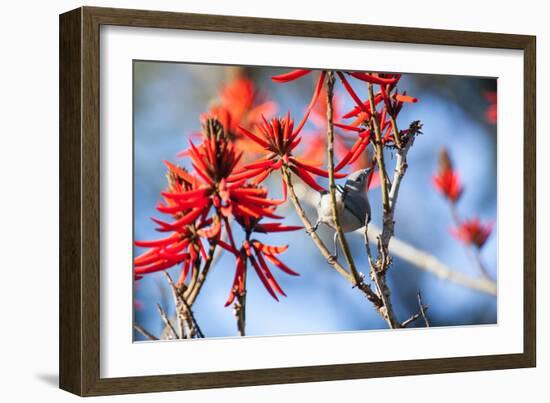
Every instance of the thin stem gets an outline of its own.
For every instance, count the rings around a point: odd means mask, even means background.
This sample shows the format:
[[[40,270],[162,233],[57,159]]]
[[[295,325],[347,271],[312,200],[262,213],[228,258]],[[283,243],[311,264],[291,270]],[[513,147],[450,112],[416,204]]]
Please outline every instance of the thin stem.
[[[193,305],[200,292],[208,274],[214,260],[217,243],[215,238],[210,245],[208,253],[207,258],[201,271],[192,287],[190,286],[187,291],[183,296],[189,305]]]
[[[157,309],[165,326],[166,326],[172,335],[173,339],[178,339],[180,338],[178,334],[173,326],[171,322],[168,318],[164,310],[161,306],[161,305],[157,303]]]
[[[389,213],[390,209],[388,190],[388,178],[385,165],[382,140],[375,100],[373,86],[370,82],[368,85],[368,93],[371,112],[371,123],[374,130],[375,138],[374,146],[375,148],[375,156],[379,169],[380,178],[383,209],[385,214]]]
[[[393,233],[393,209],[390,200],[390,194],[395,190],[396,196],[398,187],[392,186],[391,190],[388,189],[388,178],[386,170],[382,140],[374,94],[373,86],[370,82],[368,85],[368,93],[371,112],[371,123],[375,136],[374,144],[376,161],[377,162],[380,176],[383,211],[383,229],[382,234],[379,238],[379,257],[377,261],[377,265],[371,266],[370,274],[377,287],[379,296],[383,303],[383,317],[391,328],[399,328],[400,324],[397,320],[394,312],[389,288],[386,282],[385,274],[390,264],[391,260],[388,255],[388,249],[389,241]]]
[[[192,331],[190,336],[192,337],[196,334],[199,338],[204,338],[204,334],[201,329],[195,317],[190,305],[184,300],[186,299],[181,298],[181,301],[185,308],[187,314],[192,324]]]
[[[153,341],[160,340],[137,323],[135,323],[133,324],[134,329],[140,333],[148,339]]]
[[[283,180],[285,181],[290,199],[294,206],[297,213],[309,235],[320,251],[323,256],[340,275],[353,284],[353,278],[350,274],[341,264],[334,260],[331,260],[332,255],[321,239],[313,229],[311,222],[307,216],[296,194],[288,167],[283,166],[282,171]]]
[[[400,133],[397,127],[396,118],[392,115],[390,113],[390,121],[392,126],[392,130],[394,134],[395,143],[400,150],[402,147],[402,143]]]
[[[172,290],[175,302],[176,314],[179,320],[178,324],[180,329],[181,338],[185,338],[185,326],[186,324],[190,332],[187,332],[189,338],[192,338],[195,334],[199,337],[204,337],[199,325],[190,306],[182,295],[180,295],[175,284],[170,276],[167,272],[164,272],[170,287]]]
[[[246,336],[246,312],[247,290],[247,268],[248,260],[246,254],[243,254],[244,263],[243,278],[243,293],[237,294],[237,304],[235,304],[235,311],[237,318],[237,325],[240,336]],[[246,233],[246,242],[249,242],[251,234],[248,230]]]
[[[235,315],[237,319],[237,328],[240,336],[245,336],[246,334],[245,327],[246,329],[246,298],[247,290],[246,286],[247,272],[247,258],[246,254],[242,253],[240,258],[244,259],[243,264],[244,264],[243,275],[243,292],[237,294],[237,300],[234,305]],[[230,243],[234,250],[238,250],[233,236],[228,218],[224,216],[224,221],[227,231],[228,236]],[[251,233],[248,230],[246,233],[246,241],[249,242]]]
[[[380,312],[384,319],[387,323],[390,328],[394,329],[400,327],[400,325],[393,310],[393,306],[391,300],[390,291],[385,280],[385,275],[378,272],[377,267],[371,267],[371,277],[375,283],[378,291],[378,295],[382,302],[382,306]]]
[[[334,163],[334,140],[333,117],[333,93],[335,80],[333,71],[329,71],[326,76],[327,108],[326,116],[327,120],[327,145],[329,184],[331,207],[335,227],[343,253],[356,285],[363,281],[357,270],[341,225],[336,200],[336,187],[334,173],[335,166]]]
[[[426,327],[430,327],[430,323],[426,314],[427,306],[424,306],[421,295],[420,291],[418,291],[417,296],[418,303],[420,308],[420,312],[424,320]]]
[[[168,272],[164,271],[165,277],[172,292],[174,306],[176,315],[177,325],[181,339],[185,338],[185,317],[181,309],[181,304],[180,300],[181,298],[178,292],[178,288],[177,288]]]
[[[425,251],[421,250],[398,238],[393,237],[388,249],[390,253],[411,264],[416,268],[427,272],[435,276],[443,281],[449,281],[458,285],[482,292],[495,297],[497,293],[497,287],[495,282],[485,278],[475,278],[464,274],[448,266],[434,256]],[[378,235],[382,230],[371,223],[368,229],[368,238],[373,241],[377,240]]]
[[[484,265],[479,254],[479,249],[473,250],[468,245],[464,245],[464,248],[468,256],[482,276],[492,281],[492,278],[487,270]],[[459,216],[458,212],[454,203],[450,202],[450,208],[451,214],[454,224],[457,228],[460,227],[462,221]]]
[[[237,318],[237,325],[238,331],[240,336],[246,336],[246,296],[247,292],[246,288],[247,272],[246,268],[247,262],[246,256],[244,262],[245,268],[243,274],[244,292],[237,295],[237,304],[235,304],[235,314]]]

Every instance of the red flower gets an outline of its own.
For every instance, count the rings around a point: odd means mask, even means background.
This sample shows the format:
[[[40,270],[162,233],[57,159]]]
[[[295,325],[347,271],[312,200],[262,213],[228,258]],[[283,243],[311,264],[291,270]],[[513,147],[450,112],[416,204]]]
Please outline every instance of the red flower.
[[[482,224],[478,218],[467,220],[462,222],[459,227],[451,229],[451,233],[453,236],[467,245],[474,245],[478,248],[481,248],[485,243],[492,232],[493,224],[491,223]]]
[[[240,76],[235,78],[222,88],[219,93],[219,103],[211,107],[209,111],[203,115],[203,120],[210,118],[215,118],[221,123],[228,137],[237,144],[240,150],[248,151],[252,153],[256,153],[260,151],[256,144],[240,134],[237,129],[240,125],[249,129],[261,121],[261,116],[272,116],[277,108],[275,102],[264,101],[262,96],[258,92],[252,80]]]
[[[327,106],[326,102],[318,102],[312,111],[310,118],[311,123],[315,126],[316,131],[303,135],[306,141],[307,146],[303,154],[303,159],[311,161],[315,165],[321,165],[325,159],[327,147],[327,138],[326,134],[327,128]],[[335,155],[339,158],[344,159],[350,152],[352,145],[357,141],[357,132],[362,132],[364,129],[354,127],[352,136],[337,129],[349,130],[348,126],[338,123],[334,123],[334,141]],[[342,164],[338,164],[337,171],[348,165],[355,171],[367,167],[370,163],[369,153],[363,152],[368,144],[368,138],[364,147],[348,156],[348,160]],[[338,121],[341,117],[341,111],[342,99],[336,92],[333,97],[333,120]],[[326,90],[324,87],[320,95],[320,100],[326,98]]]
[[[159,226],[156,231],[171,233],[168,237],[152,241],[135,241],[136,246],[149,247],[149,250],[135,259],[135,275],[137,279],[145,274],[167,269],[178,264],[184,264],[180,281],[185,281],[190,268],[197,270],[199,255],[206,259],[206,255],[201,238],[218,240],[223,222],[230,237],[232,238],[231,229],[224,217],[229,217],[234,214],[247,219],[259,219],[263,217],[281,218],[274,214],[275,206],[282,202],[255,196],[245,184],[246,178],[241,174],[236,174],[235,169],[242,155],[228,139],[222,127],[218,121],[210,119],[203,126],[203,142],[197,146],[192,143],[187,153],[191,159],[196,175],[192,175],[182,168],[167,162],[169,186],[162,194],[164,201],[158,203],[156,210],[171,217],[171,221],[152,218]],[[212,210],[215,212],[209,217]]]
[[[494,91],[487,91],[484,95],[489,104],[485,113],[485,117],[488,123],[495,124],[497,123],[497,93]]]
[[[312,175],[328,177],[328,172],[311,164],[311,163],[293,155],[293,150],[297,147],[301,140],[299,134],[300,128],[294,129],[294,122],[287,113],[286,118],[274,118],[270,121],[264,120],[263,124],[258,127],[259,134],[254,134],[241,127],[240,131],[265,149],[263,150],[267,153],[266,157],[251,164],[245,165],[242,171],[242,177],[250,178],[256,177],[254,183],[259,183],[265,179],[272,171],[281,169],[283,164],[303,180],[307,184],[314,189],[318,191],[324,190],[321,186],[317,184]],[[347,175],[336,174],[336,178],[341,178]],[[286,190],[283,183],[283,188],[286,197]]]
[[[436,175],[434,175],[433,180],[434,185],[439,192],[444,196],[454,203],[459,199],[462,193],[463,189],[461,185],[459,176],[455,171],[451,170],[446,170],[448,171],[441,172]]]
[[[346,130],[355,131],[363,134],[363,137],[370,136],[371,120],[373,109],[377,112],[377,121],[380,132],[382,143],[386,145],[393,146],[395,142],[394,126],[392,124],[392,119],[396,119],[404,103],[416,103],[419,99],[406,95],[406,93],[399,94],[396,85],[401,78],[401,74],[393,74],[346,72],[350,75],[360,80],[379,85],[379,91],[373,96],[374,107],[371,107],[370,98],[362,102],[357,94],[342,72],[338,72],[339,77],[346,90],[357,105],[349,112],[343,115],[343,118],[356,118],[350,125],[338,124],[338,126]],[[418,134],[413,130],[409,129],[400,131],[400,137]],[[366,147],[365,143],[368,144],[369,138],[365,141],[357,140],[355,147]],[[383,107],[378,111],[378,105],[383,102]]]
[[[448,153],[444,148],[440,153],[439,160],[439,172],[432,178],[435,188],[452,203],[456,203],[460,197],[463,191],[459,176],[454,169]]]
[[[326,71],[322,70],[317,81],[315,89],[311,100],[301,121],[296,129],[296,133],[300,132],[303,127],[307,121],[310,114],[316,104],[323,87],[324,80],[326,75]],[[304,76],[312,72],[312,70],[307,70],[299,69],[287,73],[272,77],[272,80],[276,82],[283,83],[295,80]]]
[[[258,232],[265,233],[300,230],[303,227],[297,226],[293,226],[283,225],[277,222],[269,223],[261,223],[262,219],[266,217],[276,218],[280,218],[274,214],[276,207],[286,201],[284,200],[272,200],[267,197],[267,189],[257,185],[248,184],[243,187],[235,190],[233,194],[237,208],[233,212],[236,221],[242,226],[246,233]],[[265,208],[271,214],[255,215],[255,211],[249,211],[249,206],[242,209],[240,205],[246,206],[246,203],[252,203],[259,207]]]
[[[134,259],[134,273],[135,279],[140,279],[143,275],[160,271],[182,264],[182,273],[178,281],[178,285],[184,282],[191,268],[196,271],[199,256],[206,256],[203,244],[200,237],[211,238],[217,238],[220,232],[220,222],[215,218],[206,219],[203,213],[205,203],[199,200],[203,191],[203,187],[197,179],[182,168],[167,163],[169,171],[167,175],[169,184],[168,188],[164,195],[164,203],[158,202],[157,210],[172,217],[175,221],[169,223],[153,218],[156,223],[160,226],[157,230],[162,232],[171,231],[167,237],[154,240],[142,241],[135,241],[136,246],[149,248],[148,250]],[[175,194],[189,194],[189,198],[181,199],[170,197]]]
[[[237,295],[243,295],[245,291],[245,273],[247,269],[247,262],[250,262],[258,277],[266,289],[273,298],[278,301],[277,294],[284,296],[286,295],[276,280],[271,271],[267,262],[269,262],[287,274],[295,276],[300,274],[291,269],[279,260],[276,255],[280,254],[288,249],[288,245],[282,246],[274,246],[266,245],[257,240],[244,241],[240,250],[236,250],[232,247],[224,243],[219,244],[236,256],[236,267],[235,274],[230,294],[224,306],[231,305]]]

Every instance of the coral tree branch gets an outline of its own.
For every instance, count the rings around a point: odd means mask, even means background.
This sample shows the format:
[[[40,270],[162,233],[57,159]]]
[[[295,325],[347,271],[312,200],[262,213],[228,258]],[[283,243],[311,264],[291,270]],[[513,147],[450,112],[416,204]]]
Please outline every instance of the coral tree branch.
[[[362,278],[358,272],[343,230],[341,224],[336,199],[336,187],[334,173],[335,169],[334,160],[334,137],[333,114],[333,93],[335,80],[333,71],[329,71],[326,77],[327,109],[326,115],[327,123],[327,155],[329,179],[329,185],[331,208],[336,232],[347,263],[354,280],[354,286],[363,282]]]

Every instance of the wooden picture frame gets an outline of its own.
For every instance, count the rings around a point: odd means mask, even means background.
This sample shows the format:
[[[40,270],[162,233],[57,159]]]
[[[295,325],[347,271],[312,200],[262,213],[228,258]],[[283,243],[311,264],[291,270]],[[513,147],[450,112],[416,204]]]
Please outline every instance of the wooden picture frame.
[[[536,143],[535,138],[536,42],[534,36],[317,22],[132,10],[84,7],[60,15],[60,388],[84,396],[290,383],[452,372],[534,367],[536,362],[536,313],[535,309],[536,233]],[[100,226],[99,118],[100,30],[101,25],[107,25],[311,37],[523,50],[524,54],[524,303],[523,353],[499,355],[316,366],[117,378],[100,378],[99,256]]]

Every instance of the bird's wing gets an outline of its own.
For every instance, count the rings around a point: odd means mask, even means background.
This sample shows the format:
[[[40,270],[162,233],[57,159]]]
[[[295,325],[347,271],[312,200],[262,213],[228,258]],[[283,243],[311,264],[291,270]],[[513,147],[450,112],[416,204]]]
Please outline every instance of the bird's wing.
[[[365,223],[365,221],[370,221],[370,206],[367,199],[363,197],[350,197],[349,193],[344,200],[344,207],[359,220],[360,223]]]

